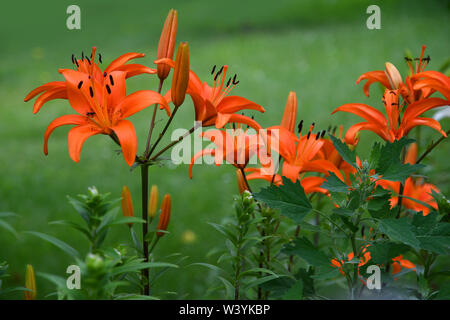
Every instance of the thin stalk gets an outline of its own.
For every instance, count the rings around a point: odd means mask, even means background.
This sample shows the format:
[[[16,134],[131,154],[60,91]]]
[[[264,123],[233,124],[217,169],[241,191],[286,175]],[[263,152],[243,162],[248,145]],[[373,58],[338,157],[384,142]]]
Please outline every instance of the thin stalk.
[[[141,180],[142,202],[142,218],[145,222],[142,225],[142,238],[143,252],[144,262],[149,262],[148,240],[147,242],[146,237],[148,230],[148,166],[144,163],[141,167]],[[143,292],[144,295],[149,295],[149,270],[149,268],[142,269],[142,284],[144,289]]]
[[[173,111],[171,115],[165,125],[163,129],[159,135],[157,140],[156,141],[153,145],[151,149],[150,148],[149,156],[153,153],[157,145],[158,145],[162,138],[165,134],[173,119],[179,108],[179,106],[176,106]]]
[[[416,164],[420,163],[436,146],[446,138],[447,137],[443,136],[442,137],[430,146],[427,149],[419,158],[416,162]],[[447,130],[446,134],[448,135],[450,134],[450,130]]]
[[[150,125],[148,136],[146,144],[146,148],[144,153],[144,157],[147,161],[148,159],[151,140],[152,135],[155,124],[156,115],[158,107],[158,104],[156,104],[153,112],[152,119]],[[164,80],[162,79],[160,79],[158,90],[158,93],[161,93],[162,88]]]
[[[149,160],[151,160],[153,161],[166,151],[178,143],[191,134],[201,125],[196,125],[191,128],[188,132],[181,136],[176,140],[169,144],[161,150],[155,155]],[[150,155],[152,152],[152,151],[150,151]],[[156,145],[155,143],[154,147]],[[153,148],[151,149],[153,150]]]

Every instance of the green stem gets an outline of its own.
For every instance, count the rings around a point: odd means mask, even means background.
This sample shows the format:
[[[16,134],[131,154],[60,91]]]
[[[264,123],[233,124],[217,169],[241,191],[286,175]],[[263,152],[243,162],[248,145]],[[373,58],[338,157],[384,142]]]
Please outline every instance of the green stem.
[[[143,254],[144,262],[149,262],[148,240],[147,242],[146,237],[148,230],[148,166],[144,163],[141,167],[141,180],[142,202],[142,218],[145,222],[142,225],[142,236]],[[149,270],[150,269],[146,268],[142,270],[142,284],[144,289],[143,291],[144,295],[149,295]]]
[[[149,155],[151,155],[154,151],[157,145],[158,145],[162,138],[165,134],[170,125],[173,120],[173,119],[179,108],[179,106],[175,106],[175,107],[171,115],[165,125],[161,133],[159,134],[158,138],[150,150]],[[155,158],[154,156],[153,158]]]
[[[442,137],[430,146],[427,149],[419,158],[416,162],[416,164],[420,163],[436,146],[446,138],[447,137],[443,136]],[[450,134],[450,130],[447,130],[446,134],[448,135]]]
[[[146,144],[146,148],[144,153],[144,157],[147,161],[149,157],[149,152],[151,140],[152,135],[155,124],[156,115],[158,107],[158,104],[156,104],[154,109],[153,112],[152,119],[150,125],[148,136]],[[161,93],[162,88],[164,80],[162,79],[160,79],[158,90],[158,93]]]

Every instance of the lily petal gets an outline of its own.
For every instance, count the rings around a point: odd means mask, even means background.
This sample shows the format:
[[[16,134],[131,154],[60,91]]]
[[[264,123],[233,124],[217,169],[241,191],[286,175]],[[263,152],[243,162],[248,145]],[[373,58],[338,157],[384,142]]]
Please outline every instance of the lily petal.
[[[142,110],[151,105],[156,104],[162,105],[170,117],[170,109],[166,101],[162,95],[154,91],[150,90],[141,90],[131,94],[124,98],[120,104],[116,107],[115,112],[117,118],[126,118]]]
[[[113,60],[105,70],[105,72],[109,73],[121,67],[130,60],[138,58],[142,58],[146,55],[142,53],[137,53],[129,52],[131,53],[126,53]]]
[[[65,125],[81,125],[89,123],[87,118],[80,115],[64,115],[53,120],[47,128],[45,133],[44,136],[44,154],[48,156],[48,140],[52,132],[58,127]]]
[[[97,128],[89,124],[84,124],[86,125],[81,125],[73,128],[69,131],[68,135],[68,139],[69,155],[73,161],[78,162],[80,161],[81,150],[84,143],[88,138],[94,135],[101,133],[103,131],[99,128]]]
[[[217,112],[228,113],[234,113],[243,110],[247,109],[256,110],[264,113],[265,111],[263,107],[245,98],[238,96],[225,96],[221,101],[216,108]]]
[[[214,156],[215,154],[215,150],[213,149],[204,149],[195,154],[191,160],[191,162],[189,168],[189,176],[191,180],[192,178],[192,168],[195,163],[195,161],[199,158],[204,157],[202,156],[209,155]]]
[[[56,87],[45,92],[38,97],[33,107],[33,113],[36,114],[46,102],[56,99],[67,99],[67,95],[66,88],[65,86],[63,87]]]
[[[126,162],[129,166],[133,165],[135,161],[137,150],[137,139],[135,130],[133,125],[130,121],[126,120],[121,120],[111,128],[117,136],[119,140],[122,150],[123,155]]]

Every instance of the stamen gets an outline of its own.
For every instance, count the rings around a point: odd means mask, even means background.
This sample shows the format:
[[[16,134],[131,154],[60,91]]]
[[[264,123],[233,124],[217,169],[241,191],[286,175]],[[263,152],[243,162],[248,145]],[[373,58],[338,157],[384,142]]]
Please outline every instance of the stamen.
[[[89,64],[91,64],[91,63],[90,59],[86,56],[86,58]]]
[[[111,85],[113,85],[114,87],[114,83],[112,75],[109,75],[109,77]]]
[[[110,93],[111,95],[111,90],[108,84],[106,84],[106,89],[109,95]]]
[[[99,62],[102,63],[102,56],[99,52],[98,57],[99,55]]]
[[[80,81],[78,85],[78,89],[81,89],[83,82],[84,81]]]
[[[235,74],[233,78],[233,84],[236,85],[240,82],[238,81],[236,81],[237,74]]]
[[[72,63],[75,64],[75,57],[73,53],[72,56]]]
[[[231,76],[227,82],[227,86],[226,84],[227,88],[229,86],[231,81]]]
[[[77,61],[77,59],[75,59],[75,63],[78,69],[79,65]]]
[[[216,65],[214,65],[211,72],[211,75],[213,75],[216,68]]]
[[[310,130],[307,135],[307,140],[310,138],[311,132]]]
[[[82,59],[81,59],[83,62],[84,58],[84,52],[82,50]]]
[[[323,130],[321,134],[321,138],[324,138],[324,136],[326,132],[326,130]]]
[[[298,127],[298,133],[301,133],[303,125],[303,121],[302,119],[299,123],[297,129]]]
[[[103,75],[105,78],[107,76],[107,72],[105,71]]]
[[[216,81],[219,75],[223,72],[224,66],[221,67],[221,68],[217,73],[214,78],[214,81]]]
[[[92,98],[93,96],[93,91],[92,87],[89,87],[90,95]]]

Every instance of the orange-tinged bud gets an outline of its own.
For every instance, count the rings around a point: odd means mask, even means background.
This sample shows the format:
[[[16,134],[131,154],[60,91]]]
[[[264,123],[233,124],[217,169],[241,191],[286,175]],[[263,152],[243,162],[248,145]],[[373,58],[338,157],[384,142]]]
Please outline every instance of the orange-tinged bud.
[[[172,85],[171,95],[172,101],[176,107],[180,106],[184,101],[189,79],[190,62],[189,51],[189,47],[187,42],[181,42],[178,48],[175,63]]]
[[[414,144],[411,144],[407,151],[404,162],[412,165],[415,164],[417,159],[418,149],[417,143],[412,143]]]
[[[168,225],[170,220],[171,210],[171,198],[169,194],[166,194],[163,199],[162,201],[161,208],[161,212],[157,228],[159,230],[167,230]],[[162,237],[165,233],[163,232],[157,232],[157,237]]]
[[[386,62],[385,65],[385,72],[388,79],[392,87],[392,89],[398,89],[400,85],[403,81],[402,82],[402,78],[398,70],[394,65],[389,62]]]
[[[248,192],[248,189],[246,184],[244,178],[242,171],[239,169],[237,169],[236,172],[238,188],[241,195],[244,191],[246,191],[247,190]]]
[[[26,271],[25,284],[25,288],[30,290],[32,291],[24,291],[25,295],[25,300],[36,300],[36,288],[35,275],[34,270],[32,266],[28,264],[27,267]]]
[[[133,207],[131,195],[128,187],[126,186],[124,186],[122,190],[122,199],[121,203],[123,215],[125,217],[133,217]],[[131,224],[133,223],[129,223],[129,226],[133,225]]]
[[[172,8],[169,12],[164,24],[164,26],[160,38],[158,46],[157,55],[157,59],[168,58],[173,60],[174,48],[176,39],[177,29],[177,11]],[[170,71],[170,66],[163,64],[157,64],[157,72],[159,79],[163,80],[167,77]]]
[[[155,216],[157,210],[158,200],[158,187],[155,185],[153,185],[150,192],[150,196],[148,208],[148,212],[151,219],[152,218]]]
[[[291,91],[288,96],[281,123],[281,126],[286,128],[287,129],[292,132],[294,132],[296,124],[297,112],[297,97],[295,92]]]

